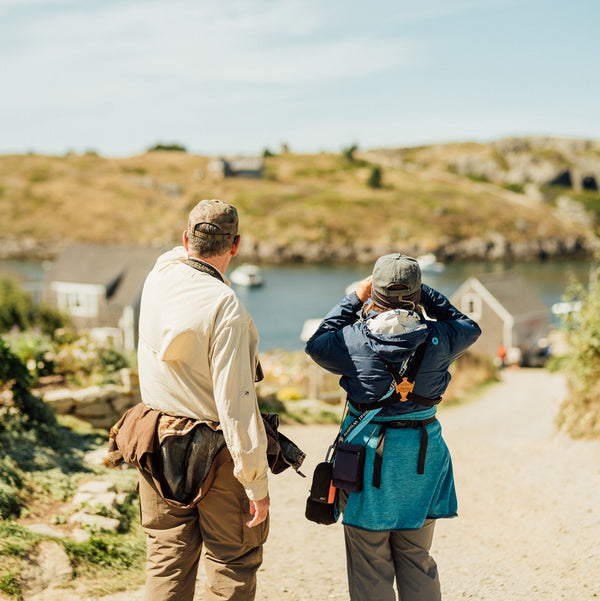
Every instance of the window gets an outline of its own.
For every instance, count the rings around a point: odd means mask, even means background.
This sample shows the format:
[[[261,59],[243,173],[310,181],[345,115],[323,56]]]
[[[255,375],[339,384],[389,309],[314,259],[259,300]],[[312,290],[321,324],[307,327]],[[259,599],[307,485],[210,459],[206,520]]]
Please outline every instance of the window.
[[[477,320],[481,318],[482,310],[482,303],[481,299],[478,295],[474,294],[465,294],[462,299],[462,312],[469,316],[471,319]]]
[[[99,312],[99,305],[98,301],[100,294],[104,293],[103,287],[94,285],[83,285],[55,282],[51,286],[56,291],[57,297],[57,305],[60,310],[70,315],[80,317],[97,317]]]

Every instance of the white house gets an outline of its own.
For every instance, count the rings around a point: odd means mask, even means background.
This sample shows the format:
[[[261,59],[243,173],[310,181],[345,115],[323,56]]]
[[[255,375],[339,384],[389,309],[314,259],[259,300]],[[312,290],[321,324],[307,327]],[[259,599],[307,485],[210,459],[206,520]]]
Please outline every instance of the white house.
[[[136,348],[140,298],[145,277],[152,268],[161,251],[155,248],[108,245],[74,244],[67,247],[55,260],[45,274],[43,295],[45,301],[70,316],[75,327],[92,331],[95,336],[112,339],[118,347],[130,350]]]
[[[503,272],[487,274],[470,278],[452,295],[451,302],[461,311],[479,323],[483,333],[471,349],[495,357],[501,344],[507,349],[515,347],[520,349],[525,363],[536,364],[540,349],[539,342],[547,338],[550,329],[551,311],[534,289],[521,275],[514,272]]]

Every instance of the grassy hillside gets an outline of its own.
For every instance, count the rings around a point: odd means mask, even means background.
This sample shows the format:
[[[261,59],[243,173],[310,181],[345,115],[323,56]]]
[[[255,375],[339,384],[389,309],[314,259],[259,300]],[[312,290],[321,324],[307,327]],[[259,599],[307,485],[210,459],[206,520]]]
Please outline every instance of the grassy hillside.
[[[261,180],[236,178],[218,179],[207,168],[210,158],[179,152],[151,152],[131,158],[104,158],[94,154],[62,156],[18,155],[0,157],[0,241],[20,237],[47,244],[49,250],[68,240],[161,244],[179,241],[189,209],[202,198],[218,197],[234,203],[240,210],[246,253],[251,252],[254,243],[267,244],[273,248],[297,244],[299,254],[317,261],[322,248],[349,246],[369,254],[392,248],[423,252],[437,249],[445,244],[477,238],[486,240],[500,233],[508,243],[552,237],[564,239],[589,235],[591,228],[556,211],[552,205],[509,190],[505,186],[458,174],[433,152],[424,160],[416,149],[396,165],[382,162],[382,187],[374,189],[366,185],[376,159],[367,153],[352,160],[343,154],[283,155],[265,158],[265,175]]]

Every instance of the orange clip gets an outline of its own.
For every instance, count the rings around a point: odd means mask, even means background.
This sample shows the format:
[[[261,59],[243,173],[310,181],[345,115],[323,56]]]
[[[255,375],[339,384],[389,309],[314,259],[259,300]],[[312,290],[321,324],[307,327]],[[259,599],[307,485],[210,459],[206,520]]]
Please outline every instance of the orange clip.
[[[405,403],[408,399],[408,394],[412,392],[414,388],[414,382],[410,382],[407,378],[402,378],[401,383],[395,383],[395,388],[397,393],[400,394],[400,400]]]
[[[336,489],[331,482],[328,495],[328,504],[331,504],[335,501]]]

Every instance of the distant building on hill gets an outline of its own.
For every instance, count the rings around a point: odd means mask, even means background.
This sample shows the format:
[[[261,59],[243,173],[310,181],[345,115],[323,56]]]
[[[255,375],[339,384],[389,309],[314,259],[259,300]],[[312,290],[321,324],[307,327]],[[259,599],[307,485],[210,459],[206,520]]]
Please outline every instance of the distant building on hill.
[[[471,349],[497,358],[498,349],[502,346],[506,349],[517,348],[521,351],[523,364],[528,365],[541,365],[545,357],[546,343],[550,329],[551,315],[550,309],[522,276],[514,272],[502,272],[468,278],[452,297],[451,302],[460,310],[479,323],[483,333]]]
[[[263,174],[264,165],[262,156],[239,156],[238,157],[224,158],[223,157],[211,160],[208,165],[208,171],[214,176],[221,178],[235,177],[256,178],[261,178]]]
[[[74,244],[67,247],[57,258],[45,274],[43,296],[45,301],[67,314],[76,328],[89,330],[97,337],[111,339],[118,347],[131,350],[137,346],[139,310],[142,289],[146,276],[152,268],[161,251],[156,249],[110,245]]]

